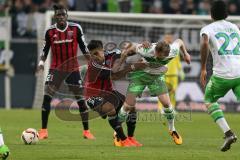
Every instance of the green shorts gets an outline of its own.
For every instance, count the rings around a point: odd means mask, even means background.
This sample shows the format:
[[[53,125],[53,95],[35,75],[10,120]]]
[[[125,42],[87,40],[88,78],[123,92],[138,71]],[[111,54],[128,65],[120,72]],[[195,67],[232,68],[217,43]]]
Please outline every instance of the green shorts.
[[[168,93],[168,89],[165,82],[165,78],[164,75],[155,75],[151,74],[141,71],[138,71],[130,73],[128,78],[129,78],[130,83],[128,87],[128,93],[131,93],[135,95],[140,96],[146,87],[149,89],[151,96],[157,96],[166,93]]]
[[[206,87],[204,100],[206,104],[207,103],[212,103],[217,102],[218,99],[225,96],[225,95],[228,91],[232,89],[232,90],[236,97],[239,102],[240,100],[240,78],[232,79],[226,79],[215,76],[211,76],[211,77]]]

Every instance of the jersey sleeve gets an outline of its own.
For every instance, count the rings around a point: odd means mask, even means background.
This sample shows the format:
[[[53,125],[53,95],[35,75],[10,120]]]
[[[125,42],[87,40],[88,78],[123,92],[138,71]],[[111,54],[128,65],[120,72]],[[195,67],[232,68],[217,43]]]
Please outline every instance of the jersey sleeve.
[[[156,47],[155,43],[153,44],[152,44],[150,48],[145,48],[141,45],[143,44],[136,44],[136,53],[137,53],[144,57],[153,57],[154,55],[155,49],[155,45]]]
[[[45,35],[43,47],[41,57],[42,59],[46,60],[48,55],[51,44],[50,40],[49,31],[48,29],[45,33]]]
[[[87,43],[86,43],[85,39],[82,29],[83,28],[79,25],[77,25],[77,39],[79,44],[79,48],[80,48],[83,54],[85,54],[89,53],[89,51],[87,47]]]
[[[240,33],[239,27],[235,24],[233,24],[237,32]]]
[[[180,45],[177,40],[175,41],[170,45],[170,49],[169,58],[173,58],[179,55],[180,51]]]
[[[200,32],[200,37],[204,36],[202,35],[204,34],[208,36],[209,38],[209,32],[207,28],[208,27],[203,27]]]

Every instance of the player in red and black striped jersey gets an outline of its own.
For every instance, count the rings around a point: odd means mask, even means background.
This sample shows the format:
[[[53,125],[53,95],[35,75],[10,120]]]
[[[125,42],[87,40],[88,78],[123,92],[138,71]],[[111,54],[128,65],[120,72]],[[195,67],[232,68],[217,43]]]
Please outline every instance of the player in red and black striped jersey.
[[[68,85],[69,90],[73,92],[77,101],[81,113],[82,121],[84,129],[84,135],[86,132],[90,139],[94,139],[93,135],[88,131],[88,113],[84,112],[86,107],[83,99],[81,95],[82,94],[82,90],[79,83],[81,80],[79,70],[79,65],[77,55],[78,45],[87,60],[90,58],[89,53],[82,29],[80,25],[75,23],[69,22],[67,20],[67,10],[64,6],[60,5],[54,5],[54,16],[56,23],[47,29],[45,35],[45,43],[43,49],[43,53],[41,56],[41,60],[38,66],[38,70],[44,70],[44,63],[47,58],[50,48],[51,50],[51,65],[47,77],[45,85],[45,92],[42,107],[42,128],[39,132],[39,138],[44,139],[48,137],[47,127],[50,110],[50,104],[52,97],[60,87],[63,82]]]
[[[134,134],[136,126],[137,114],[135,109],[132,109],[127,115],[126,120],[127,130],[127,138],[138,147],[142,146],[142,144],[137,141],[134,137]],[[113,72],[115,72],[119,70],[121,70],[121,66],[117,67],[118,63],[121,63],[121,50],[117,49],[113,49],[113,50],[105,52],[105,64],[110,67],[111,67]],[[114,135],[114,145],[117,146],[121,146],[121,141],[117,134],[115,132]],[[125,100],[125,96],[119,94],[121,105],[121,106],[123,105]],[[126,41],[127,42],[122,43],[122,46],[120,47],[123,47],[131,43]],[[118,118],[120,122],[124,122],[125,120],[125,119],[121,119],[119,116]],[[122,108],[120,107],[117,108],[117,113],[119,113],[119,110]],[[135,54],[134,51],[132,54]],[[130,57],[131,55],[131,54],[129,55]]]
[[[122,53],[118,63],[110,67],[104,64],[105,58],[104,53],[103,46],[101,41],[93,40],[88,45],[92,58],[89,62],[86,77],[84,93],[86,101],[87,106],[92,109],[98,112],[102,117],[107,116],[110,125],[115,131],[121,140],[121,146],[138,146],[133,143],[126,137],[124,133],[120,122],[118,118],[117,113],[123,104],[125,97],[117,91],[113,90],[112,85],[112,79],[117,79],[121,77],[134,69],[142,69],[146,67],[146,63],[140,63],[129,66],[124,67],[124,69],[113,72],[114,68],[119,68],[125,60],[127,56],[131,51],[125,50]]]

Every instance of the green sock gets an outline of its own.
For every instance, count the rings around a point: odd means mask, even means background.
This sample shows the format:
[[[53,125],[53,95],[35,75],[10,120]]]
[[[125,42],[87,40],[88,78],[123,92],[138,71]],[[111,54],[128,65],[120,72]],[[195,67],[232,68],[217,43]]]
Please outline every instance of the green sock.
[[[215,123],[218,119],[219,119],[224,117],[224,115],[222,111],[219,107],[219,104],[218,103],[215,103],[211,104],[212,105],[208,108],[208,112],[213,119]]]
[[[222,130],[224,133],[230,130],[230,128],[224,117],[223,111],[220,108],[218,103],[214,103],[208,108],[208,112],[213,119],[218,125]]]

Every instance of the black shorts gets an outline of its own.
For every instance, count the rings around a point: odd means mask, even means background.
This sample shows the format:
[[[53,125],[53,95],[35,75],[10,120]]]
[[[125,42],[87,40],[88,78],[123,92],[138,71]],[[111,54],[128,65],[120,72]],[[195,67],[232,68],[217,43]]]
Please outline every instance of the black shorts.
[[[58,70],[50,69],[46,79],[45,85],[53,85],[58,89],[59,89],[61,85],[74,86],[82,88],[83,86],[83,81],[81,79],[79,71],[67,72],[60,71]]]
[[[115,107],[117,114],[123,105],[125,100],[125,96],[119,92],[114,90],[115,91],[109,92],[104,93],[106,94],[102,94],[98,96],[94,96],[87,99],[86,98],[86,103],[88,107],[94,110],[96,110],[97,107],[101,107],[103,105],[108,102],[112,104]],[[100,114],[102,114],[101,112]]]

